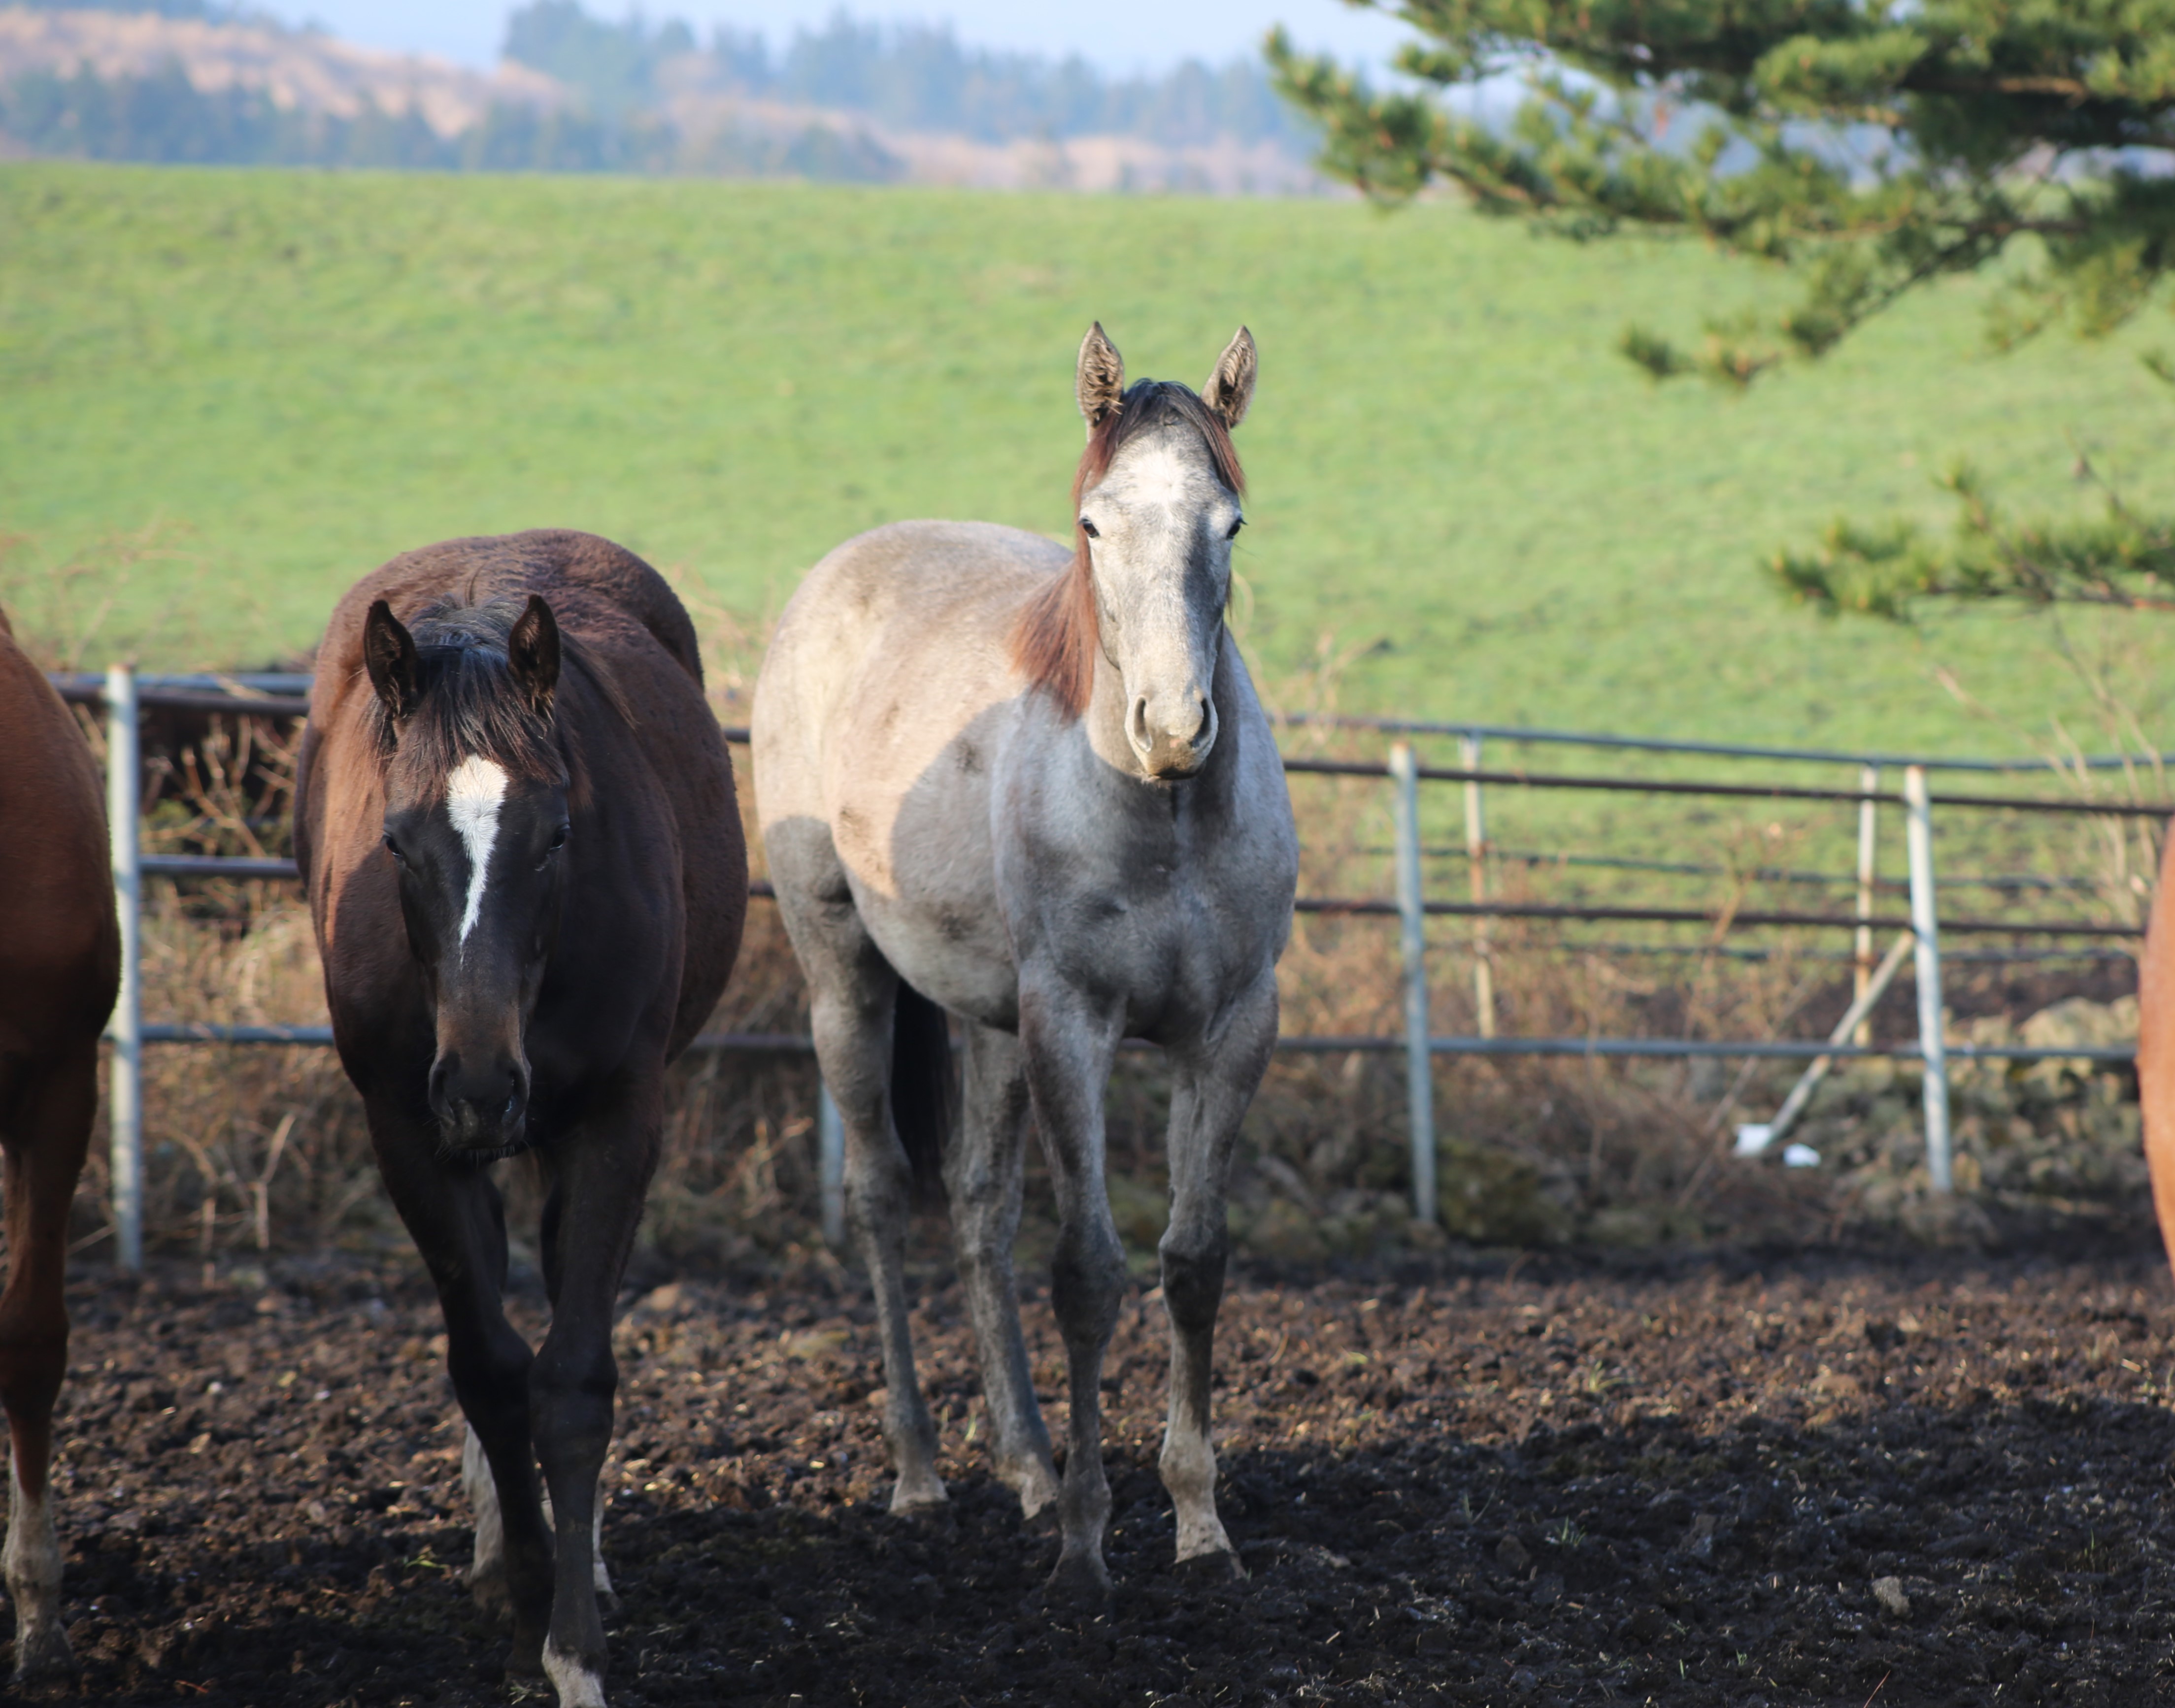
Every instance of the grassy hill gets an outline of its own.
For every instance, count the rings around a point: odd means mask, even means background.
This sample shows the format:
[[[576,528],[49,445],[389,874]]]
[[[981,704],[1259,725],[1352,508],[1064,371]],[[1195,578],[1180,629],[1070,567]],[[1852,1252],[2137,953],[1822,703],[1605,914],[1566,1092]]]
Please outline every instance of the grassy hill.
[[[259,662],[306,646],[339,589],[393,551],[446,536],[551,523],[610,534],[759,621],[830,545],[887,518],[971,515],[1060,533],[1081,430],[1070,399],[1072,355],[1087,322],[1101,317],[1132,371],[1198,381],[1239,320],[1260,339],[1264,377],[1240,443],[1251,478],[1244,632],[1272,676],[1297,671],[1324,646],[1362,653],[1344,676],[1344,707],[1710,737],[1989,750],[2015,739],[1968,721],[1930,679],[1939,660],[2004,712],[2036,725],[2080,700],[2042,622],[1976,616],[1919,637],[1868,625],[1825,625],[1784,607],[1756,572],[1760,556],[1847,507],[1945,512],[1928,477],[1957,452],[2041,502],[2065,505],[2078,435],[2149,496],[2162,495],[2168,409],[2133,358],[2148,331],[2099,347],[2052,339],[2008,358],[1982,354],[1978,285],[1944,286],[1878,325],[1824,366],[1730,398],[1691,386],[1657,390],[1610,350],[1626,320],[1680,326],[1781,284],[1690,247],[1565,247],[1439,205],[1387,217],[1352,203],[1007,195],[712,182],[203,171],[14,163],[0,167],[0,516],[12,599],[56,629],[107,609],[85,659],[127,646],[157,664]]]

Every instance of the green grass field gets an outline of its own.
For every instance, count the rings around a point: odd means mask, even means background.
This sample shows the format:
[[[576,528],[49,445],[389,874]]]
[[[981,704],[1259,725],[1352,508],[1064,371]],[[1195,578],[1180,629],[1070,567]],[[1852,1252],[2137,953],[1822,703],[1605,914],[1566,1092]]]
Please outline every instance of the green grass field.
[[[1060,533],[1081,429],[1071,400],[1071,359],[1085,323],[1100,317],[1137,373],[1201,380],[1235,323],[1250,323],[1262,349],[1262,383],[1240,442],[1251,479],[1245,635],[1272,678],[1296,672],[1323,643],[1362,654],[1344,675],[1343,708],[1729,739],[2006,751],[2016,738],[1966,718],[1930,678],[1945,663],[2001,712],[2034,727],[2080,703],[2043,622],[1981,615],[1917,637],[1869,624],[1825,624],[1784,607],[1758,572],[1760,556],[1847,509],[1946,514],[1930,475],[1959,452],[2037,503],[2077,503],[2067,474],[2079,442],[2159,497],[2170,411],[2134,359],[2156,326],[2095,346],[2055,337],[2006,358],[1984,353],[1978,285],[1933,290],[1811,369],[1731,398],[1695,384],[1657,389],[1612,351],[1627,319],[1676,330],[1788,283],[1687,247],[1563,246],[1437,204],[1387,217],[1354,203],[1022,196],[714,182],[211,171],[13,164],[0,168],[0,517],[13,598],[57,632],[111,605],[83,660],[127,648],[157,665],[261,663],[306,646],[339,589],[393,551],[453,534],[568,524],[612,535],[759,621],[830,545],[888,518],[971,515]]]

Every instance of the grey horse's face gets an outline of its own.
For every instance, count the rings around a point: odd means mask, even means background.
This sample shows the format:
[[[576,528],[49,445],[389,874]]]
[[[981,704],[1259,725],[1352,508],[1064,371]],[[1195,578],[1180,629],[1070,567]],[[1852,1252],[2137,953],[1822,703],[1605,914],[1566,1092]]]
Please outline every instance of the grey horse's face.
[[[1257,365],[1251,336],[1243,326],[1225,349],[1200,397],[1124,433],[1100,478],[1082,490],[1077,520],[1088,547],[1101,648],[1123,681],[1125,737],[1146,776],[1163,781],[1191,778],[1207,762],[1218,735],[1213,681],[1231,574],[1231,548],[1244,523],[1234,461],[1222,469],[1207,435],[1212,431],[1229,458],[1228,432],[1243,420],[1250,400]],[[1077,383],[1079,403],[1091,433],[1126,406],[1122,359],[1098,323],[1082,345]],[[1145,382],[1131,397],[1185,392]]]
[[[1102,646],[1125,684],[1125,735],[1147,774],[1163,780],[1189,778],[1206,762],[1218,734],[1212,692],[1223,615],[1229,595],[1232,545],[1244,521],[1239,499],[1220,481],[1208,448],[1196,431],[1176,423],[1127,442],[1104,479],[1082,497],[1078,520],[1088,538]]]

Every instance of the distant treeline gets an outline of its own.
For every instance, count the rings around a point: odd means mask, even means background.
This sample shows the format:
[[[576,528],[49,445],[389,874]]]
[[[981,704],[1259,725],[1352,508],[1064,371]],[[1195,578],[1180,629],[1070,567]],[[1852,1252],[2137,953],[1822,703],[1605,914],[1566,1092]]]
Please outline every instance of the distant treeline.
[[[8,4],[22,6],[31,11],[100,11],[129,14],[149,14],[168,17],[222,22],[257,19],[238,6],[214,3],[210,0],[8,0]]]
[[[1111,79],[1077,57],[1060,60],[963,47],[946,27],[862,24],[839,12],[820,33],[802,30],[776,55],[762,35],[720,26],[706,49],[684,22],[649,24],[639,15],[614,24],[588,15],[577,0],[536,0],[510,16],[505,57],[547,73],[582,92],[594,111],[610,115],[652,108],[673,90],[706,90],[844,110],[897,130],[959,133],[987,142],[1118,133],[1179,147],[1229,138],[1246,143],[1269,138],[1310,148],[1312,135],[1274,93],[1260,62],[1240,58],[1215,68],[1191,60],[1160,76]]]
[[[35,155],[115,161],[234,165],[291,165],[443,171],[686,171],[880,182],[899,176],[901,163],[867,137],[815,124],[784,137],[725,132],[692,146],[664,122],[639,114],[614,121],[583,111],[499,106],[455,138],[442,137],[412,111],[390,114],[371,106],[353,118],[279,107],[260,90],[198,90],[177,65],[153,76],[107,80],[85,71],[68,77],[35,72],[0,84],[0,133]]]
[[[899,130],[960,133],[988,142],[1121,133],[1171,146],[1272,138],[1302,151],[1311,141],[1252,61],[1235,60],[1218,70],[1191,61],[1161,76],[1109,79],[1078,57],[1061,61],[963,48],[946,29],[860,24],[840,12],[822,32],[800,31],[775,55],[761,35],[720,29],[705,47],[685,23],[608,22],[589,16],[576,0],[537,0],[510,15],[505,57],[552,75],[576,92],[575,105],[552,110],[502,105],[457,137],[438,135],[417,113],[367,108],[352,117],[279,106],[262,90],[197,89],[177,63],[151,75],[105,79],[89,70],[24,73],[0,84],[0,136],[35,155],[165,163],[444,170],[722,173],[881,182],[902,176],[904,165],[854,120]],[[705,124],[684,135],[667,111],[673,96],[708,95],[822,107],[851,116],[843,124],[818,121],[799,126]],[[279,28],[260,13],[206,0],[34,0],[49,9],[139,11]]]

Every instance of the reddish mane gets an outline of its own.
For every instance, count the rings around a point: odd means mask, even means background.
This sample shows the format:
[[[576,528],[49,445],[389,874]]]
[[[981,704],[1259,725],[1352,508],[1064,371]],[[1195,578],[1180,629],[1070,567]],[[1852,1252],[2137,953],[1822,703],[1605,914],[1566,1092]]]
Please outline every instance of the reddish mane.
[[[1011,636],[1013,660],[1032,686],[1045,690],[1069,719],[1082,715],[1091,697],[1098,632],[1089,542],[1077,518],[1083,493],[1106,474],[1117,453],[1135,434],[1152,425],[1180,421],[1198,430],[1207,447],[1219,480],[1233,494],[1244,494],[1245,479],[1228,427],[1222,418],[1183,383],[1143,379],[1125,390],[1120,405],[1092,429],[1072,485],[1076,550],[1071,565],[1027,601]]]

